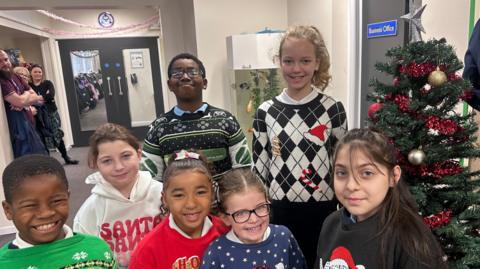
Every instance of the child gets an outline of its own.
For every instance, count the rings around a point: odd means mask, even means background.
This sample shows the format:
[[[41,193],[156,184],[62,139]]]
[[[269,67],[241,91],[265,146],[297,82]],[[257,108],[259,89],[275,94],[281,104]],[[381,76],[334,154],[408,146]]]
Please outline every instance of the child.
[[[6,167],[3,173],[3,183],[5,198],[2,204],[7,219],[12,220],[18,231],[15,239],[0,249],[0,268],[117,268],[114,257],[107,244],[98,238],[93,236],[74,233],[65,223],[69,213],[69,197],[68,182],[62,165],[54,158],[43,155],[26,155],[15,160]]]
[[[205,253],[201,268],[227,268],[231,269],[256,268],[307,268],[303,254],[294,237],[285,226],[269,224],[270,205],[266,189],[262,182],[255,176],[249,168],[236,168],[226,174],[219,184],[219,199],[223,222],[232,227],[230,232],[214,241],[209,247]]]
[[[331,214],[325,221],[321,231],[318,247],[318,253],[315,268],[366,268],[370,269],[381,268],[447,268],[442,259],[442,252],[439,245],[418,214],[416,204],[406,185],[400,180],[401,174],[400,166],[396,165],[394,148],[382,134],[367,129],[353,129],[338,144],[333,158],[334,162],[334,178],[333,183],[336,196],[344,207],[340,210]]]
[[[91,195],[80,208],[74,220],[74,231],[95,235],[104,239],[115,253],[120,268],[127,268],[131,254],[141,239],[161,221],[160,214],[162,183],[153,180],[149,172],[138,171],[141,157],[140,145],[136,138],[124,127],[110,123],[99,126],[90,139],[89,166],[99,170],[86,178],[86,184],[95,184]]]
[[[320,32],[314,26],[295,26],[287,30],[280,43],[279,54],[280,65],[287,87],[280,95],[262,104],[257,111],[253,123],[254,132],[253,143],[253,151],[254,169],[266,184],[272,199],[273,223],[287,226],[296,237],[310,267],[312,267],[315,259],[315,248],[323,220],[336,209],[337,204],[334,200],[334,194],[328,183],[331,177],[331,163],[330,158],[335,144],[345,133],[347,129],[346,115],[342,103],[321,92],[328,86],[330,78],[328,71],[330,65],[328,52]]]
[[[220,219],[214,216],[208,216],[213,201],[212,182],[212,177],[204,157],[194,152],[189,152],[182,150],[173,156],[163,175],[164,187],[162,194],[163,205],[170,213],[168,217],[140,242],[131,259],[130,269],[169,268],[199,268],[204,251],[214,239],[227,232],[227,228]]]

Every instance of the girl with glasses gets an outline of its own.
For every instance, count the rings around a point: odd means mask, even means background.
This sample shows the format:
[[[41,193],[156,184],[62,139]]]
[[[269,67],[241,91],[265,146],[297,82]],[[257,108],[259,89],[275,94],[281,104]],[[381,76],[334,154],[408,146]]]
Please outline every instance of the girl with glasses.
[[[252,172],[248,167],[234,169],[226,173],[223,179],[219,181],[218,198],[221,211],[220,215],[224,222],[232,227],[229,233],[220,237],[211,244],[204,255],[201,267],[202,269],[225,268],[233,269],[248,268],[307,268],[303,254],[291,232],[285,226],[269,224],[270,218],[270,205],[265,186]]]

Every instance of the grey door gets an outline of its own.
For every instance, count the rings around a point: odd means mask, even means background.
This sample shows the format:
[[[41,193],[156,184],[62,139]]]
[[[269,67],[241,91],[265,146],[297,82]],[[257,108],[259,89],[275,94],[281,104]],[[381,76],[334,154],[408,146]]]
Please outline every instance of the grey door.
[[[368,93],[373,90],[368,86],[371,79],[375,77],[386,83],[392,83],[393,78],[385,76],[385,75],[376,71],[374,66],[376,62],[383,62],[386,60],[385,55],[386,51],[393,47],[405,44],[407,41],[407,25],[404,21],[399,19],[402,16],[407,13],[408,7],[408,1],[401,0],[364,0],[362,10],[362,59],[361,66],[362,70],[361,77],[361,118],[360,122],[362,127],[366,125],[367,113],[368,108],[371,102],[367,102],[366,97]],[[393,20],[398,19],[397,28],[397,35],[384,37],[371,38],[367,38],[367,25],[373,23]]]

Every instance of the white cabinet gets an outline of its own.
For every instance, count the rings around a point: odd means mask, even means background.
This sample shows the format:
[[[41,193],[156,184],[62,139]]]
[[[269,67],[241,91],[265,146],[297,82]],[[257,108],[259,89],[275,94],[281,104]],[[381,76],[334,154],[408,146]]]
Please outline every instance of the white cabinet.
[[[260,69],[279,68],[275,61],[275,57],[277,56],[279,44],[281,39],[282,33],[259,33],[257,34],[246,34],[229,36],[226,40],[227,44],[227,51],[228,67],[235,70],[246,69]]]

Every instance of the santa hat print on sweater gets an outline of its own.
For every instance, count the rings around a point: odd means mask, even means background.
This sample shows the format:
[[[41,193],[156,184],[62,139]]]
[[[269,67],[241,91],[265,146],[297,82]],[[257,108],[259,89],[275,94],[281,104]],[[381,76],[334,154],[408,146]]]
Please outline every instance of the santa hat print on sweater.
[[[320,124],[311,129],[307,132],[304,133],[304,137],[311,142],[319,146],[323,146],[325,142],[325,134],[326,130],[328,132],[329,130],[327,126],[328,125]]]
[[[324,265],[323,269],[364,269],[366,268],[362,265],[356,265],[350,252],[347,248],[341,246],[334,249],[330,257],[330,261],[326,262],[325,267]]]

